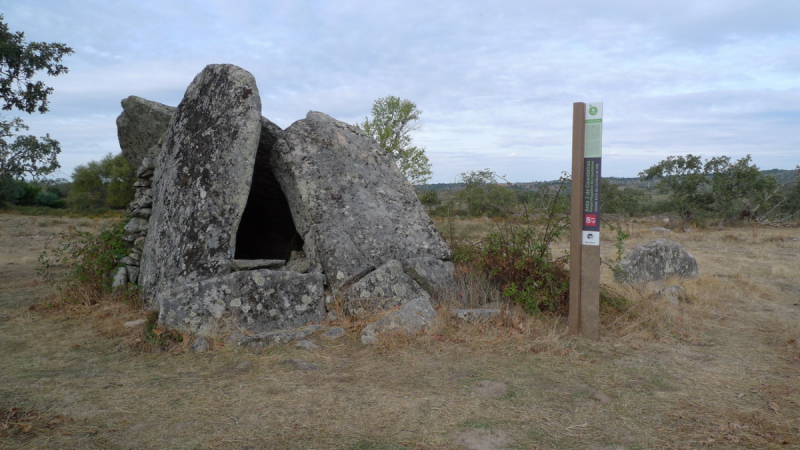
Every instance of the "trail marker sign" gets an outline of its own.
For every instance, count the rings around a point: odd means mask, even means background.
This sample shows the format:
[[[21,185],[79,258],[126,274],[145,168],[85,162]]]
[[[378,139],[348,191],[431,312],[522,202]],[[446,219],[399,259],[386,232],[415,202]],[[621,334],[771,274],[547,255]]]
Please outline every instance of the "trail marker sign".
[[[600,265],[600,197],[602,148],[603,102],[587,103],[578,102],[573,104],[573,145],[571,209],[569,334],[580,334],[586,338],[595,340],[599,339],[599,287]]]

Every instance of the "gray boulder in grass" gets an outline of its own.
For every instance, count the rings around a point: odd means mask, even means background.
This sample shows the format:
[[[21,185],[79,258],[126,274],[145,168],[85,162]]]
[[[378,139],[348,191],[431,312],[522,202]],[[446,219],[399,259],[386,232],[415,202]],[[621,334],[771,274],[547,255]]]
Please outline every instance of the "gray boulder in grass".
[[[618,265],[614,277],[617,282],[643,283],[666,279],[673,276],[678,276],[684,278],[693,278],[699,276],[699,269],[695,258],[683,249],[679,244],[661,239],[636,247],[627,254]]]

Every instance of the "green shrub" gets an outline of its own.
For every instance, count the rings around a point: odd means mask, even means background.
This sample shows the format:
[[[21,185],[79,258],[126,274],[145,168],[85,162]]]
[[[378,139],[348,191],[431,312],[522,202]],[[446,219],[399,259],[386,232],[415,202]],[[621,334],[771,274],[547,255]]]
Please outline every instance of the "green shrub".
[[[471,244],[457,239],[451,234],[450,241],[456,262],[473,265],[487,274],[509,301],[520,304],[531,313],[551,312],[566,313],[569,301],[569,272],[566,267],[567,257],[554,258],[550,249],[551,244],[557,240],[569,225],[569,210],[563,207],[563,196],[568,179],[563,178],[555,190],[547,187],[536,195],[531,195],[520,190],[510,189],[506,191],[518,197],[513,201],[493,202],[491,196],[471,198],[473,210],[488,210],[496,208],[493,220],[495,228],[483,241]],[[493,179],[496,175],[488,170],[483,172],[484,177]],[[512,206],[521,209],[521,213],[511,210]],[[489,202],[493,205],[482,205],[481,201]]]
[[[56,193],[49,191],[43,191],[38,193],[34,199],[34,204],[53,208],[60,208],[64,207],[65,203],[63,199]]]
[[[111,287],[113,273],[119,266],[119,259],[129,254],[129,244],[123,240],[125,226],[129,219],[125,219],[103,229],[97,235],[87,232],[74,230],[57,236],[60,242],[55,248],[47,249],[39,256],[40,266],[38,272],[46,281],[53,284],[67,302],[95,304],[112,291]]]

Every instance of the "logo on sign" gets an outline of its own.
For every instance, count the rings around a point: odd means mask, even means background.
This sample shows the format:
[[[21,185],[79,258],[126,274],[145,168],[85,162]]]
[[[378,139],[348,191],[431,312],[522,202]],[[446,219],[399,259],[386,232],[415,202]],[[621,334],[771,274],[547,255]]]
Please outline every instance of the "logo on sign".
[[[598,108],[595,106],[591,106],[589,109],[589,114],[593,116],[597,114],[598,112]]]
[[[585,215],[585,225],[591,226],[595,226],[597,223],[597,215],[593,214],[589,214]]]

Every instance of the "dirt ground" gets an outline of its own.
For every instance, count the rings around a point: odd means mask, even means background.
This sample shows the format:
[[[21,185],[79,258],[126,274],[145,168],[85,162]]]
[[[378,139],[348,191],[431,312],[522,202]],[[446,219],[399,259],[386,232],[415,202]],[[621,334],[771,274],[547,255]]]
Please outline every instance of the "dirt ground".
[[[272,347],[256,352],[234,348],[217,339],[208,353],[186,352],[186,345],[162,352],[141,351],[142,327],[125,327],[122,323],[145,317],[146,313],[121,303],[48,307],[55,299],[53,288],[36,277],[37,257],[55,234],[71,227],[94,231],[107,220],[0,215],[0,448],[106,448],[441,449],[771,449],[800,447],[800,228],[729,228],[665,233],[649,229],[664,224],[647,221],[626,224],[632,235],[625,249],[663,237],[679,243],[697,258],[702,276],[693,280],[676,280],[688,293],[689,301],[676,303],[612,283],[609,269],[603,268],[603,281],[634,299],[626,312],[604,311],[599,343],[565,335],[564,318],[511,316],[492,324],[464,324],[448,318],[417,337],[387,339],[377,346],[362,346],[355,328],[338,341],[312,336],[319,349],[307,350],[290,345]],[[603,257],[612,261],[615,253],[610,232],[603,234]]]

